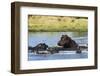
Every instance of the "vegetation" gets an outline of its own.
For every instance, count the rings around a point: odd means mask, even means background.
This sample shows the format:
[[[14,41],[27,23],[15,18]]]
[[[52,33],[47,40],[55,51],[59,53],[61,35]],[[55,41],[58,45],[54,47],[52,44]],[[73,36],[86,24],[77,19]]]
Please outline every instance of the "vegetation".
[[[43,31],[48,32],[48,31],[50,32],[54,32],[55,31],[60,32],[63,31],[61,32],[72,31],[81,31],[79,32],[85,31],[86,33],[87,29],[88,21],[87,17],[75,17],[61,16],[43,16],[29,15],[28,18],[28,30],[30,31],[39,32],[43,32],[41,31],[45,32]]]

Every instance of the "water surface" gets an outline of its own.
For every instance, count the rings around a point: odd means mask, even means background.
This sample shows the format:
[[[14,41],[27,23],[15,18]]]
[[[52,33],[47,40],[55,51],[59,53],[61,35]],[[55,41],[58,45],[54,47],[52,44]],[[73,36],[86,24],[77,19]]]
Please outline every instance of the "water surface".
[[[29,32],[28,41],[28,45],[33,47],[40,43],[45,43],[49,46],[51,47],[56,46],[57,46],[57,43],[60,39],[62,35],[66,35],[66,34],[72,38],[74,40],[80,45],[87,44],[88,40],[87,35],[88,37],[87,32]],[[63,59],[75,59],[84,58],[88,58],[88,52],[84,50],[81,54],[78,54],[74,51],[70,51],[57,53],[53,54],[39,55],[34,54],[29,51],[28,52],[28,60],[48,60]]]

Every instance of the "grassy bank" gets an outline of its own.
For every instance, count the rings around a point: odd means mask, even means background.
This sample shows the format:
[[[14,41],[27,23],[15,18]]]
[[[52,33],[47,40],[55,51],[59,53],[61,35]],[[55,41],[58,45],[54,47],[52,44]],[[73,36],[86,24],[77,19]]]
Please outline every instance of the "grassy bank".
[[[29,31],[38,32],[43,32],[41,31],[45,32],[43,31],[48,32],[54,32],[54,31],[58,32],[63,31],[61,32],[65,31],[63,32],[70,31],[87,31],[88,19],[83,17],[71,17],[57,16],[35,16],[29,15],[28,18],[28,29]]]

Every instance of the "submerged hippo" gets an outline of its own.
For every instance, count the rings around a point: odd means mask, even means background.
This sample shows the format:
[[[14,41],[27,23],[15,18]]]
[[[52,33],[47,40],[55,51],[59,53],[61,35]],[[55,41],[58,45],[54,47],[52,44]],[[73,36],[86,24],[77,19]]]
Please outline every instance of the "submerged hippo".
[[[41,52],[45,51],[48,47],[49,46],[44,43],[40,43],[34,47],[29,47],[29,50],[32,50],[30,51],[38,54],[41,50]]]
[[[49,46],[44,43],[40,43],[34,47],[33,46],[33,50],[40,50],[38,51],[46,50],[48,47]]]

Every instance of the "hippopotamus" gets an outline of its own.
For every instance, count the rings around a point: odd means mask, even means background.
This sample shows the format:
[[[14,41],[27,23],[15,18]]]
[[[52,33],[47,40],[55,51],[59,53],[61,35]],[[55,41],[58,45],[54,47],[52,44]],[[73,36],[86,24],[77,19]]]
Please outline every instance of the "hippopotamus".
[[[37,48],[39,50],[46,50],[48,47],[49,46],[44,43],[40,43],[33,48]]]
[[[33,52],[38,51],[36,52],[40,51],[43,51],[47,49],[48,47],[49,46],[44,43],[40,43],[34,47],[29,47],[29,51],[30,49],[32,53]]]
[[[61,39],[60,40],[59,42],[58,40],[58,45],[63,47],[64,48],[78,48],[79,47],[78,44],[67,35],[62,35]]]

